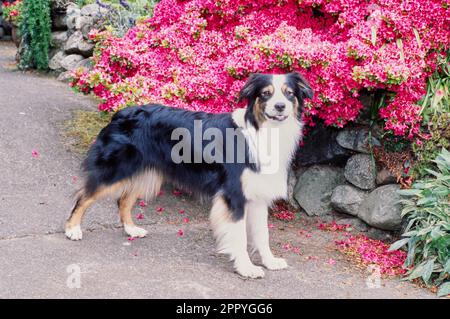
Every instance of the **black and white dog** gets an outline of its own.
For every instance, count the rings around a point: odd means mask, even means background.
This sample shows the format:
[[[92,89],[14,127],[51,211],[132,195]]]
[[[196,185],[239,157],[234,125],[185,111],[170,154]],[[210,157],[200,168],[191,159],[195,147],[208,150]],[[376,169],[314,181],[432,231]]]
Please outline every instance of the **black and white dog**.
[[[83,165],[87,176],[83,187],[77,194],[76,204],[65,227],[65,235],[72,240],[79,240],[83,237],[80,225],[83,216],[88,207],[98,199],[108,194],[117,195],[120,217],[128,236],[145,237],[148,231],[134,225],[130,212],[138,198],[153,197],[159,192],[163,180],[170,181],[186,189],[211,197],[213,202],[210,215],[211,224],[218,244],[218,251],[230,255],[237,273],[245,277],[256,278],[265,276],[263,269],[253,264],[249,257],[247,245],[260,254],[262,265],[271,270],[287,268],[285,259],[274,257],[269,246],[268,221],[268,208],[274,200],[286,197],[288,169],[301,137],[302,126],[301,115],[305,98],[312,98],[313,92],[302,76],[295,72],[281,75],[252,74],[240,93],[240,98],[248,101],[247,109],[236,109],[233,113],[215,114],[187,111],[154,104],[127,108],[116,113],[109,124],[101,131],[91,148]]]

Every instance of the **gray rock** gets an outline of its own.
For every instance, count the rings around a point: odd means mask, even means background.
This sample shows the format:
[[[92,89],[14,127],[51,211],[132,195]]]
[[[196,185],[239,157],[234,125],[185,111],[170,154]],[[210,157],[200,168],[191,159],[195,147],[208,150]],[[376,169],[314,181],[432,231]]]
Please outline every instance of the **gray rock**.
[[[394,236],[392,233],[392,232],[379,229],[375,228],[370,228],[367,232],[367,236],[370,238],[383,241],[386,242],[391,242],[394,240]]]
[[[72,2],[68,4],[66,10],[66,14],[67,16],[74,15],[79,15],[81,14],[81,10],[80,10],[79,6]]]
[[[57,80],[62,82],[66,83],[70,82],[72,78],[71,75],[71,71],[64,71],[66,72],[62,72],[58,77]]]
[[[75,69],[81,68],[85,68],[91,70],[93,66],[91,58],[86,58],[77,63]]]
[[[366,232],[368,231],[370,227],[364,222],[358,218],[354,217],[356,218],[348,218],[340,219],[338,220],[338,224],[348,224],[355,229],[362,232]]]
[[[297,183],[298,178],[304,171],[303,167],[298,170],[294,170],[294,169],[289,170],[288,177],[288,197],[287,201],[294,207],[296,208],[300,208],[300,207],[297,201],[295,200],[294,195],[294,190]]]
[[[352,150],[358,152],[370,154],[370,143],[378,146],[380,144],[374,137],[370,137],[369,131],[367,127],[358,129],[356,128],[351,128],[345,129],[340,132],[339,133],[336,138],[337,142],[341,147]]]
[[[83,37],[82,33],[79,31],[75,31],[69,38],[66,43],[64,47],[64,51],[68,54],[78,54],[82,55],[86,57],[92,56],[94,47],[94,44],[85,40]]]
[[[93,16],[105,14],[108,12],[108,9],[101,7],[97,4],[90,4],[81,8],[81,15],[86,16]]]
[[[376,180],[376,184],[379,185],[393,184],[397,182],[397,180],[395,176],[393,175],[391,171],[385,168],[384,168],[378,172],[377,175]]]
[[[57,32],[52,32],[51,37],[51,44],[53,48],[62,48],[65,44],[65,43],[68,39],[68,33],[65,31],[55,31]]]
[[[336,187],[333,191],[331,198],[331,204],[333,208],[340,212],[346,213],[354,216],[358,215],[359,208],[361,204],[367,197],[367,192],[362,191],[359,189],[349,185],[341,185]]]
[[[331,202],[331,195],[334,189],[337,186],[345,182],[344,174],[342,169],[336,167],[321,165],[316,165],[308,168],[304,173],[299,176],[297,183],[294,189],[294,198],[298,203],[306,212],[309,215],[321,216],[329,213],[332,211]]]
[[[372,191],[361,205],[359,209],[358,217],[360,218],[368,224],[374,227],[385,230],[396,230],[400,228],[402,220],[401,215],[401,206],[399,202],[401,196],[396,192],[399,190],[399,186],[395,184],[382,186]]]
[[[76,26],[76,22],[77,20],[81,15],[81,11],[78,6],[74,5],[75,4],[71,4],[67,7],[66,20],[66,24],[68,29],[71,30],[75,30]]]
[[[52,71],[60,72],[64,71],[64,67],[62,66],[62,62],[67,56],[63,51],[59,51],[50,59],[49,64],[49,69],[54,70]]]
[[[81,16],[75,19],[75,28],[76,30],[80,30],[93,27],[94,22],[94,18],[89,16]]]
[[[76,69],[77,64],[84,59],[84,57],[80,55],[74,54],[70,54],[72,55],[67,55],[61,62],[61,67],[68,71],[72,71]]]
[[[376,169],[375,164],[371,157],[371,156],[363,154],[356,154],[351,157],[347,162],[345,169],[345,178],[352,184],[360,188],[365,190],[369,190],[375,188],[376,184],[375,182],[376,178]]]

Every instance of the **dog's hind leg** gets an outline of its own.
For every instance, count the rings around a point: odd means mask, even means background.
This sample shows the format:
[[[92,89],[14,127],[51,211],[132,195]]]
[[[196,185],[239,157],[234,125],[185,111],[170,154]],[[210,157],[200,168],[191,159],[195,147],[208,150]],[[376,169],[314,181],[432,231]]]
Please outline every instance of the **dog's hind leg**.
[[[77,201],[65,226],[65,234],[69,239],[74,240],[82,240],[81,222],[84,215],[86,211],[95,201],[109,193],[114,191],[118,185],[114,185],[112,186],[99,188],[98,190],[91,194],[86,193],[85,189],[81,189],[78,193]]]
[[[146,230],[135,225],[133,221],[131,211],[138,197],[135,193],[131,192],[132,193],[126,193],[122,194],[122,195],[118,201],[119,212],[121,221],[124,227],[124,231],[131,237],[140,237],[138,238],[144,237],[148,234]]]
[[[163,180],[162,174],[153,168],[148,168],[128,180],[125,185],[122,195],[118,201],[119,212],[121,221],[124,227],[124,231],[131,237],[144,237],[148,234],[146,230],[135,225],[133,221],[131,211],[138,197],[144,197],[147,199],[151,199],[155,198],[160,190]]]

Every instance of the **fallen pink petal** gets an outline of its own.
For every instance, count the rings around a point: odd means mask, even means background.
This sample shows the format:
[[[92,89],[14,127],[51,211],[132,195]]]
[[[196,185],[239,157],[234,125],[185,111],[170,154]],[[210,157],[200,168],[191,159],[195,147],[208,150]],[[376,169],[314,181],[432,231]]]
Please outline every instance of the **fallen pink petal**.
[[[147,205],[145,201],[144,200],[140,200],[142,201],[139,201],[139,206],[142,207],[146,207]]]

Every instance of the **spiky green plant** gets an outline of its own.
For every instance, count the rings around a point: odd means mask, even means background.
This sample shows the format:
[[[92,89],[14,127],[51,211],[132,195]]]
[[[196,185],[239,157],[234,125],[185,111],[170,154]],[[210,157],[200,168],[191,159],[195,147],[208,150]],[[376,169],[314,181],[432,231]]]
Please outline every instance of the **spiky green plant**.
[[[406,279],[411,280],[420,278],[429,286],[433,285],[439,287],[438,294],[442,296],[450,295],[450,152],[443,148],[434,161],[435,169],[426,169],[431,177],[416,181],[410,189],[400,191],[403,206],[402,215],[409,221],[402,239],[390,246],[393,251],[407,244],[408,255],[404,265],[409,268]]]

